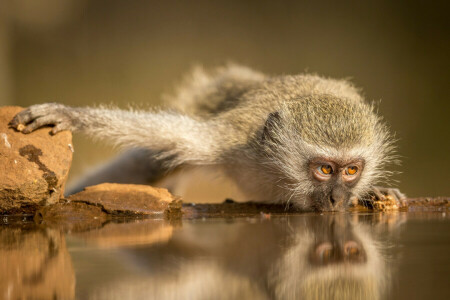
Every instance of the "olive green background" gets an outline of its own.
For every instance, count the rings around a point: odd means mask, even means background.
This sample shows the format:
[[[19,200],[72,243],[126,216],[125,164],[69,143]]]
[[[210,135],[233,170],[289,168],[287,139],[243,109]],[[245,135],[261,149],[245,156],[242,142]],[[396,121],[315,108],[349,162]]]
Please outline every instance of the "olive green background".
[[[402,2],[396,1],[349,1],[197,1],[39,0],[0,1],[0,105],[28,105],[51,101],[74,105],[86,105],[104,103],[115,103],[122,107],[129,103],[161,104],[161,95],[170,91],[186,71],[196,64],[212,67],[231,61],[249,66],[271,74],[292,74],[307,71],[338,78],[351,78],[356,85],[362,88],[368,100],[379,102],[379,110],[399,139],[397,148],[404,164],[396,169],[403,172],[393,178],[400,182],[395,184],[410,196],[425,196],[450,195],[449,174],[450,167],[449,102],[449,42],[448,5],[435,2],[415,1]],[[113,149],[76,135],[74,163],[71,176],[77,176],[85,169],[113,155]]]

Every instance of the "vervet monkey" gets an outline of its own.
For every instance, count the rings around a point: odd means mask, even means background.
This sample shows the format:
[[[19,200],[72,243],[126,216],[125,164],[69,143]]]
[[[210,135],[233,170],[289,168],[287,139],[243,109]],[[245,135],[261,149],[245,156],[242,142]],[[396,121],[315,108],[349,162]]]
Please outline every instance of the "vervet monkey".
[[[370,191],[381,197],[386,193],[399,200],[405,196],[396,189],[374,187],[378,180],[390,174],[385,169],[386,164],[393,161],[393,138],[372,105],[365,102],[358,89],[346,80],[336,80],[309,74],[290,76],[269,76],[242,66],[230,65],[208,73],[198,68],[188,77],[173,98],[173,110],[145,111],[82,107],[76,108],[54,103],[33,105],[15,116],[9,125],[26,133],[47,125],[54,126],[51,133],[67,130],[84,133],[95,138],[106,139],[118,145],[138,149],[131,150],[90,178],[101,178],[105,181],[121,181],[120,177],[129,177],[128,181],[139,183],[151,183],[175,169],[185,166],[215,166],[223,168],[228,176],[235,181],[249,200],[264,202],[291,204],[299,209],[324,211],[331,210],[345,210],[352,199],[364,197]],[[79,189],[96,181],[88,179],[79,185]]]

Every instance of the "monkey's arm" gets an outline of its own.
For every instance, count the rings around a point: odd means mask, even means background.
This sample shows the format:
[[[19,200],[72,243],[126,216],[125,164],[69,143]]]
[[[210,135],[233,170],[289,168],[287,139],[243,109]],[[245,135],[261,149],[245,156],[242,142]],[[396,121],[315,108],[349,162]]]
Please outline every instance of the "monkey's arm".
[[[17,114],[9,124],[19,130],[25,125],[22,133],[29,133],[36,129],[48,125],[54,126],[52,130],[53,135],[62,130],[67,130],[84,133],[92,137],[111,141],[115,144],[130,147],[138,147],[163,151],[165,155],[173,155],[184,162],[203,163],[214,162],[220,153],[219,145],[214,137],[219,135],[213,124],[205,124],[209,121],[197,120],[185,115],[167,112],[153,112],[127,111],[116,109],[94,108],[75,108],[55,103],[46,103],[32,106]]]

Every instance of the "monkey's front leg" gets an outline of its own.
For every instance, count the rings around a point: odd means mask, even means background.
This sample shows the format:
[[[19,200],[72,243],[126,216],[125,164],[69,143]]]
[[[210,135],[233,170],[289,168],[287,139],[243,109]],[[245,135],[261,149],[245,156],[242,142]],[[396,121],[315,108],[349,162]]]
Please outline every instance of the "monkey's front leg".
[[[32,105],[16,115],[10,123],[10,126],[24,133],[29,133],[41,127],[49,125],[54,126],[52,130],[53,134],[63,130],[68,130],[81,132],[95,138],[108,140],[115,145],[120,145],[128,148],[139,147],[164,152],[161,156],[175,156],[178,163],[188,162],[202,164],[215,162],[220,159],[221,149],[220,140],[216,137],[223,137],[224,133],[231,132],[226,125],[195,119],[189,116],[174,112],[154,111],[138,111],[114,109],[82,107],[70,107],[55,103]],[[218,133],[223,128],[223,134]]]
[[[80,109],[68,107],[57,103],[47,103],[45,104],[33,105],[19,113],[12,120],[9,125],[14,128],[26,134],[31,132],[41,127],[48,125],[54,126],[52,130],[52,134],[55,134],[60,131],[67,130],[73,131],[80,128],[82,125],[81,120],[78,118],[81,112]]]

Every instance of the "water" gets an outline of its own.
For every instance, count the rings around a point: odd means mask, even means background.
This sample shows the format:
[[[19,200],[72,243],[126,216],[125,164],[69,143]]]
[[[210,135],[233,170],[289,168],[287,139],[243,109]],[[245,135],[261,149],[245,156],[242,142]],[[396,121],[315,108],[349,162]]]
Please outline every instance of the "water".
[[[397,213],[304,214],[296,215],[259,215],[251,217],[239,217],[187,219],[171,221],[165,220],[134,220],[108,223],[101,226],[93,225],[90,230],[77,226],[47,226],[26,222],[12,223],[6,218],[0,228],[0,299],[334,299],[450,299],[450,219],[448,213]]]

